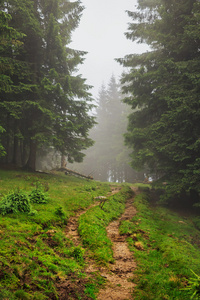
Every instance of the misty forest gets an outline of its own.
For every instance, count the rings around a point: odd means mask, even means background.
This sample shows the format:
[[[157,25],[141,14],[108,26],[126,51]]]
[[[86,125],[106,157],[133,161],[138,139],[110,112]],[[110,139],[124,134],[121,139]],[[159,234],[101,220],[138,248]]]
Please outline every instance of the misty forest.
[[[78,72],[79,65],[84,63],[85,52],[69,48],[73,32],[78,27],[81,16],[85,9],[79,1],[55,0],[34,1],[30,0],[0,1],[0,29],[1,33],[0,50],[0,156],[1,164],[11,164],[29,170],[46,170],[50,168],[70,166],[101,181],[120,182],[142,181],[151,177],[157,184],[166,182],[166,197],[178,196],[185,192],[198,197],[200,190],[200,127],[200,102],[199,98],[200,82],[200,24],[200,3],[196,0],[179,1],[169,0],[138,0],[137,10],[127,12],[131,19],[125,34],[127,39],[148,45],[149,50],[141,54],[131,54],[115,60],[125,68],[119,83],[113,74],[110,81],[99,88],[99,98],[95,100],[90,92],[90,87]]]
[[[84,13],[84,0],[0,0],[0,300],[132,300],[200,300],[200,52],[200,0],[141,0],[133,1],[133,10],[125,12],[129,20],[125,34],[126,40],[133,44],[131,53],[115,58],[116,65],[122,68],[119,77],[111,71],[109,80],[98,87],[96,98],[92,93],[93,88],[80,72],[87,55],[85,49],[78,50],[71,47],[74,30],[81,27],[81,18]],[[138,42],[147,51],[138,54],[133,51]],[[115,1],[116,6],[123,1]],[[112,10],[109,15],[112,23]]]

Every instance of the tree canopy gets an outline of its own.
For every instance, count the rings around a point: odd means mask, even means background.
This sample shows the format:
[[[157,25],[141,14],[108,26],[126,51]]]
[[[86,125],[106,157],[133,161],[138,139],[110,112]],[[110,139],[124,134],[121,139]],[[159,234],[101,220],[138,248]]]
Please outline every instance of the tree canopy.
[[[139,55],[133,54],[118,60],[128,71],[122,75],[123,92],[127,95],[123,101],[129,104],[133,109],[129,117],[128,131],[125,138],[126,142],[132,149],[132,165],[139,169],[145,165],[149,166],[150,172],[157,173],[159,177],[168,182],[166,189],[170,195],[176,195],[184,191],[195,191],[200,192],[200,141],[199,137],[200,127],[200,100],[199,96],[200,78],[200,22],[200,2],[195,0],[182,0],[178,1],[172,0],[138,0],[137,12],[127,12],[132,19],[126,34],[127,38],[140,43],[147,43],[150,47],[150,51]]]
[[[66,0],[45,0],[41,1],[23,0],[11,0],[0,2],[1,16],[0,29],[2,33],[0,40],[1,64],[0,91],[0,121],[2,141],[1,146],[5,151],[1,153],[6,155],[6,162],[12,162],[19,165],[25,165],[31,169],[35,169],[37,150],[41,148],[52,146],[71,161],[80,161],[83,157],[82,150],[93,144],[87,133],[94,123],[94,118],[88,114],[93,105],[91,95],[84,79],[79,75],[75,75],[78,65],[83,63],[85,52],[73,50],[68,47],[73,30],[78,26],[83,9],[79,1],[73,2]]]

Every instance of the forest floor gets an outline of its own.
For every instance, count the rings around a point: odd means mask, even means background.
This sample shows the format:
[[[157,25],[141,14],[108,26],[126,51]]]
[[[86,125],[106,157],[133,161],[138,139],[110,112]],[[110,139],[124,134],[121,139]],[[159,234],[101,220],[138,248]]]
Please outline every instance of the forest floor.
[[[113,245],[112,249],[113,251],[114,262],[106,266],[98,266],[91,258],[86,258],[86,267],[85,272],[89,278],[93,273],[98,272],[106,281],[104,288],[100,290],[97,299],[100,300],[124,300],[131,299],[131,295],[133,291],[135,284],[133,283],[134,273],[136,266],[133,256],[129,249],[126,241],[126,237],[120,235],[119,230],[120,222],[126,220],[130,220],[136,214],[136,210],[133,205],[134,197],[127,200],[124,213],[122,214],[120,218],[110,223],[107,227],[107,235],[110,239]],[[78,221],[79,217],[83,214],[90,208],[99,204],[94,204],[87,209],[87,210],[79,212],[75,216],[70,218],[67,225],[66,230],[66,236],[71,239],[72,239],[75,246],[81,246],[81,240],[78,233]],[[120,188],[112,187],[112,194],[119,192]],[[137,193],[136,189],[133,191]]]
[[[200,208],[196,207],[189,210],[187,203],[180,202],[181,210],[177,210],[178,198],[174,209],[161,204],[154,190],[150,186],[139,184],[131,184],[125,185],[96,182],[60,173],[50,174],[33,173],[16,170],[0,170],[0,201],[2,212],[0,219],[0,299],[58,300],[107,300],[111,299],[120,300],[130,299],[141,300],[167,299],[186,300],[199,291],[197,286],[191,283],[199,280],[200,250]],[[27,199],[35,190],[48,199],[46,203],[31,202],[31,213],[25,213],[21,208],[27,208]],[[7,195],[12,195],[13,203],[18,209],[17,213],[10,213],[10,201]],[[26,196],[23,205],[17,206],[16,197]],[[134,199],[131,187],[135,194]],[[3,215],[7,208],[8,213]],[[183,208],[187,209],[184,214]]]

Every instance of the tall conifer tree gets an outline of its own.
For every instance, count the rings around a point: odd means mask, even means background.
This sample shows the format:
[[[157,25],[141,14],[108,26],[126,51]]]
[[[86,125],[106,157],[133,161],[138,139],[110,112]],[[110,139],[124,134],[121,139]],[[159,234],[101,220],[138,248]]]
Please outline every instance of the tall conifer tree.
[[[95,142],[94,146],[87,150],[85,159],[81,171],[87,174],[94,173],[94,178],[103,181],[121,182],[126,181],[130,182],[137,178],[138,174],[129,166],[129,150],[124,145],[124,141],[123,134],[125,133],[127,124],[127,113],[128,107],[121,102],[122,97],[119,84],[117,82],[114,76],[112,76],[107,87],[103,84],[100,89],[97,100],[98,104],[96,110],[96,118],[97,124],[91,131],[91,137]]]
[[[123,100],[134,108],[138,108],[129,117],[129,124],[126,142],[133,148],[132,159],[133,166],[139,168],[147,164],[153,172],[158,172],[162,178],[168,181],[169,185],[166,187],[170,194],[179,194],[184,190],[189,191],[193,190],[200,191],[200,162],[199,158],[200,150],[199,137],[200,111],[199,88],[199,64],[200,60],[199,51],[200,47],[199,28],[199,22],[200,2],[195,0],[179,1],[171,0],[139,1],[137,12],[128,12],[133,21],[129,28],[127,38],[141,42],[145,42],[151,47],[151,51],[138,55],[129,55],[119,61],[131,71],[123,75],[124,92],[129,95]]]
[[[81,160],[83,156],[81,150],[89,146],[92,142],[88,137],[88,130],[93,126],[94,120],[88,113],[92,105],[90,104],[91,96],[88,91],[89,87],[85,84],[85,80],[73,74],[76,70],[78,65],[83,62],[83,58],[84,52],[72,50],[67,47],[71,40],[71,36],[72,32],[78,25],[83,8],[79,2],[72,2],[64,0],[45,0],[41,1],[21,0],[14,0],[10,1],[4,1],[1,5],[1,9],[10,13],[11,17],[10,25],[17,30],[25,34],[22,40],[23,47],[17,56],[17,59],[27,65],[29,69],[29,77],[24,77],[24,83],[29,83],[30,87],[26,91],[22,102],[18,102],[21,109],[21,115],[16,127],[17,131],[13,133],[15,146],[12,151],[16,157],[16,150],[20,147],[16,140],[20,138],[23,151],[21,153],[28,168],[35,169],[36,156],[38,148],[52,145],[64,155],[67,155],[70,160]],[[4,103],[3,97],[0,102]]]

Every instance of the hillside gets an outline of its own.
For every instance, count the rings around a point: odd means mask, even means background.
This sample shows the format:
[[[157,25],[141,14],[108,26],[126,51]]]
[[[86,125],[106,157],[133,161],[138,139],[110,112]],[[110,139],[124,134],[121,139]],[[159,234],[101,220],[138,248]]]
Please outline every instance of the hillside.
[[[123,185],[104,183],[83,179],[57,172],[53,174],[31,173],[15,170],[0,170],[0,213],[0,299],[38,299],[109,299],[111,293],[116,299],[189,299],[193,292],[197,291],[190,282],[190,278],[195,278],[199,287],[199,270],[200,254],[199,244],[200,236],[198,228],[198,217],[191,214],[181,215],[152,202],[151,191],[140,189],[140,193],[136,196],[128,184]],[[100,196],[106,197],[105,203],[101,202]],[[14,203],[10,204],[14,196]]]

